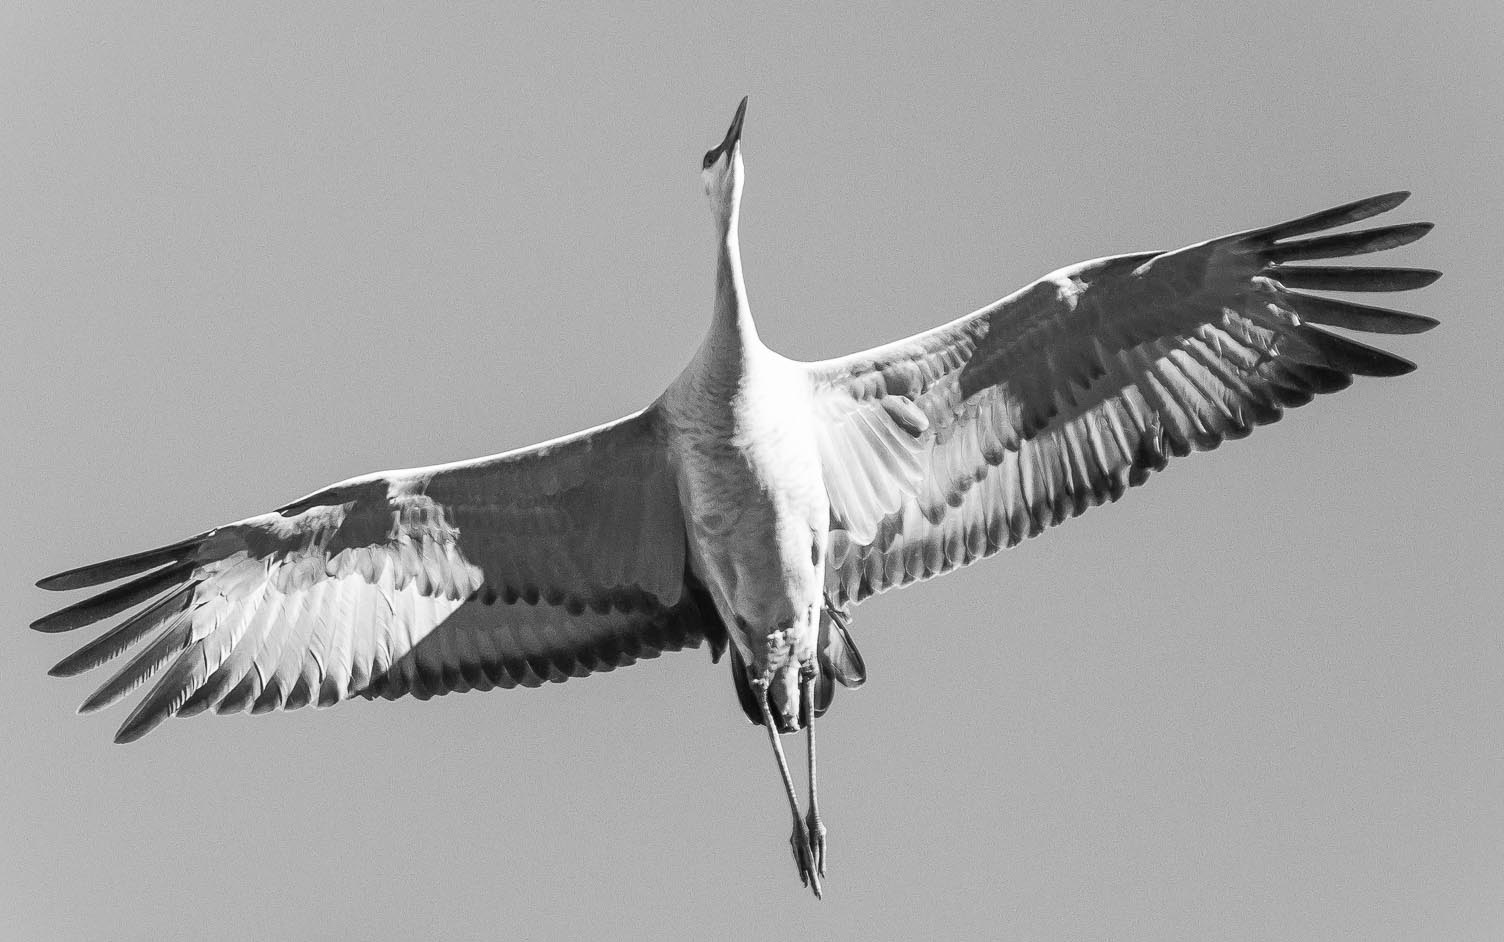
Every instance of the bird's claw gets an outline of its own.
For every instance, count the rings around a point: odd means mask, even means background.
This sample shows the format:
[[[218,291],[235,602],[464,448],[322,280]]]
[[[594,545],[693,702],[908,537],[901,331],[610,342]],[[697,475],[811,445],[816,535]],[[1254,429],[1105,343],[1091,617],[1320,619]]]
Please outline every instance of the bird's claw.
[[[806,818],[806,829],[816,871],[820,877],[826,876],[826,844],[827,830],[817,815],[812,812]]]
[[[812,835],[804,820],[796,818],[790,840],[790,844],[803,885],[811,889],[817,898],[822,898],[820,877],[824,875],[824,827],[818,829],[818,852],[812,841]]]

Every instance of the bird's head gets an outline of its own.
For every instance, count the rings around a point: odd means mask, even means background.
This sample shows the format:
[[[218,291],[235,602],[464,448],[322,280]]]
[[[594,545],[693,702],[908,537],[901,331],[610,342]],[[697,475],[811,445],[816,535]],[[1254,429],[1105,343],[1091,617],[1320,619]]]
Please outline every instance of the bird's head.
[[[729,225],[736,212],[741,196],[744,172],[740,149],[740,139],[747,101],[745,96],[740,103],[730,126],[722,142],[705,154],[702,165],[702,179],[707,195],[710,199],[717,223],[723,227]]]

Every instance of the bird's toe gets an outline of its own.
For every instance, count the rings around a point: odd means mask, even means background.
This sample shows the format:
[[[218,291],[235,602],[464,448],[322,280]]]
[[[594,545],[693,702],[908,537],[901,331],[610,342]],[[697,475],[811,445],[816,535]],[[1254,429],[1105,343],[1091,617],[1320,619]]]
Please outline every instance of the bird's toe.
[[[812,813],[807,816],[806,828],[815,871],[819,877],[824,877],[826,873],[826,859],[827,837],[828,831],[816,814]]]
[[[804,821],[796,818],[790,839],[790,843],[802,884],[811,889],[817,898],[823,897],[820,878],[823,874],[823,867],[817,864],[816,852],[811,840],[812,836]],[[821,846],[820,854],[823,859],[823,827],[820,836]]]

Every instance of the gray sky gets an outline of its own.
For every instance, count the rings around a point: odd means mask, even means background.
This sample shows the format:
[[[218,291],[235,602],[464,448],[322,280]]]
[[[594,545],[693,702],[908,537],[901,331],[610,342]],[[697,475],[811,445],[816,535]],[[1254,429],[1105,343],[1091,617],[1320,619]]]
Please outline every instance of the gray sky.
[[[1498,285],[1504,138],[1504,8],[1496,3],[1105,4],[1040,14],[983,4],[793,14],[748,3],[592,13],[488,3],[434,15],[429,5],[255,4],[242,13],[45,2],[0,7],[0,334],[0,454],[12,523],[0,549],[7,682],[0,691],[0,908],[15,939],[639,937],[1145,939],[1497,939],[1504,935],[1504,640],[1502,636]],[[1385,344],[1423,369],[1322,400],[1246,440],[1182,462],[1126,498],[971,570],[862,605],[855,626],[872,681],[839,699],[819,731],[832,870],[823,904],[799,889],[787,846],[788,815],[764,737],[740,717],[727,671],[700,650],[550,689],[173,723],[128,749],[108,741],[124,714],[73,715],[94,682],[44,676],[73,644],[23,627],[62,601],[30,587],[39,576],[257,513],[352,473],[493,453],[610,419],[651,401],[694,350],[713,296],[711,230],[696,171],[748,93],[742,242],[752,303],[766,341],[788,355],[820,358],[903,336],[973,309],[1056,267],[1102,254],[1172,247],[1404,186],[1417,192],[1394,220],[1432,219],[1438,230],[1385,262],[1446,269],[1445,280],[1392,304],[1442,318],[1439,330]]]

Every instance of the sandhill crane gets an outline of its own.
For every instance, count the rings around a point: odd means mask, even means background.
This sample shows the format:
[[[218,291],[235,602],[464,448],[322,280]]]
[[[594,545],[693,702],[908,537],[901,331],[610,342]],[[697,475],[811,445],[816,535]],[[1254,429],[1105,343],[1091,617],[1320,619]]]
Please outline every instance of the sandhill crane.
[[[795,362],[765,348],[753,323],[738,249],[744,98],[723,141],[705,155],[702,170],[718,240],[714,307],[707,336],[688,366],[653,404],[620,420],[528,448],[463,462],[365,475],[334,484],[276,509],[159,548],[45,577],[40,587],[67,591],[133,577],[130,581],[36,621],[38,631],[65,632],[144,606],[54,666],[53,675],[78,675],[146,642],[131,661],[81,704],[82,713],[108,706],[162,671],[119,730],[117,742],[137,740],[169,716],[327,706],[355,696],[394,698],[557,682],[708,642],[715,661],[727,650],[740,706],[770,737],[793,818],[792,847],[801,878],[819,896],[827,836],[817,808],[813,721],[830,707],[834,685],[859,686],[866,672],[847,627],[849,607],[872,595],[972,563],[1120,495],[1177,456],[1215,447],[1361,376],[1400,376],[1414,364],[1313,325],[1382,333],[1423,332],[1434,319],[1297,291],[1398,291],[1428,286],[1440,273],[1422,269],[1292,265],[1404,246],[1430,230],[1424,222],[1317,235],[1396,208],[1408,195],[1396,192],[1175,250],[1104,257],[1063,268],[961,319],[885,346],[825,362]],[[808,730],[808,815],[802,810],[778,734]]]

